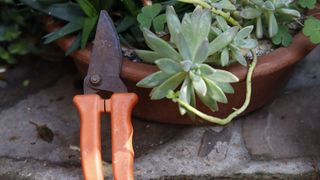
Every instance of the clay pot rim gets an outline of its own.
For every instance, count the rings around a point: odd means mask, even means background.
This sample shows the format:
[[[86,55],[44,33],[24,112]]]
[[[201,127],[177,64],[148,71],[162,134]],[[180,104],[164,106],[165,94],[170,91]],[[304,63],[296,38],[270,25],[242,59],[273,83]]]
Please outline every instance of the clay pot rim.
[[[296,63],[308,54],[316,45],[310,42],[307,37],[304,36],[302,32],[298,32],[294,37],[292,42],[289,47],[280,47],[273,51],[265,55],[258,57],[258,62],[252,77],[253,79],[270,74],[271,74]],[[123,78],[130,81],[137,82],[139,81],[148,75],[157,71],[159,69],[154,65],[136,62],[131,61],[127,58],[124,58],[122,67],[121,76]],[[90,60],[91,52],[91,45],[86,48],[75,51],[71,56],[76,59],[85,64],[89,64]],[[240,81],[245,80],[247,72],[247,68],[239,64],[235,64],[231,66],[224,69],[228,70],[238,77]],[[57,45],[65,51],[70,47],[72,43],[75,38],[74,36],[68,36],[60,39],[56,41]],[[47,20],[45,24],[48,31],[51,32],[61,28],[61,24],[57,23],[52,20]],[[312,14],[320,12],[319,4],[317,4],[316,8],[307,12],[307,14]],[[320,16],[315,16],[319,18]]]

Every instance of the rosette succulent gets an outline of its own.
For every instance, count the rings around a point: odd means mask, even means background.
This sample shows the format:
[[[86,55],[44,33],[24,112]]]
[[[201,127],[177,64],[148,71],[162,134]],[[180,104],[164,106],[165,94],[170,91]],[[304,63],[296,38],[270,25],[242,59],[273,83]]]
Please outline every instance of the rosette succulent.
[[[146,43],[153,51],[143,50],[136,50],[137,54],[144,60],[155,63],[159,67],[159,71],[148,76],[139,82],[136,86],[147,88],[153,88],[150,95],[152,100],[161,99],[167,96],[169,92],[179,88],[179,99],[194,107],[196,106],[196,96],[207,106],[213,111],[219,110],[216,102],[227,103],[227,99],[225,93],[234,93],[233,88],[229,83],[237,82],[239,79],[228,71],[216,69],[204,63],[208,58],[210,46],[208,38],[211,27],[211,23],[212,19],[211,14],[208,10],[204,10],[199,6],[191,13],[186,13],[181,22],[172,7],[168,6],[166,11],[166,15],[168,27],[171,37],[171,42],[166,42],[147,29],[142,29]],[[180,106],[181,114],[185,114],[186,110]]]
[[[230,64],[234,61],[238,61],[241,64],[245,66],[248,64],[244,56],[249,52],[248,50],[255,48],[259,43],[254,39],[250,38],[250,35],[253,29],[253,26],[248,26],[241,29],[240,31],[238,27],[230,27],[224,19],[220,16],[216,16],[216,22],[217,26],[213,26],[211,29],[211,35],[214,39],[209,46],[209,55],[211,55],[208,61],[222,66],[226,66]]]
[[[293,18],[299,18],[301,14],[297,10],[289,8],[289,4],[292,3],[292,0],[249,0],[244,2],[246,2],[245,6],[242,10],[240,14],[244,19],[250,19],[255,20],[256,28],[256,34],[257,38],[262,38],[264,33],[265,34],[270,37],[272,37],[276,35],[278,31],[278,24],[277,17],[282,16],[287,16]],[[263,25],[268,25],[267,30],[265,33]]]

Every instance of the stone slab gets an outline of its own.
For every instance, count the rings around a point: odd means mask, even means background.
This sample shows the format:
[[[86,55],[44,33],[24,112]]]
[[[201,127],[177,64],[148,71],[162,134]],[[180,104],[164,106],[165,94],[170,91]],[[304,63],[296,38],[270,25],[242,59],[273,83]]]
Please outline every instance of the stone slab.
[[[320,86],[302,90],[289,94],[281,96],[268,106],[246,118],[243,124],[243,135],[246,146],[249,151],[252,158],[262,160],[278,159],[304,157],[320,156],[320,109],[319,111],[320,103]]]
[[[80,90],[74,87],[75,75],[68,75],[57,82],[54,86],[42,90],[38,93],[30,95],[16,104],[1,111],[0,114],[0,156],[16,158],[30,158],[38,160],[46,160],[55,163],[76,164],[80,165],[79,157],[80,157],[78,149],[79,145],[79,119],[77,111],[72,102],[72,99],[75,94],[81,94]],[[133,122],[134,130],[134,146],[136,157],[143,155],[164,144],[169,141],[181,131],[185,128],[180,126],[161,124],[135,119]],[[111,161],[111,150],[110,123],[108,116],[104,116],[102,123],[102,144],[104,161]],[[29,122],[33,122],[39,125],[45,125],[52,131],[54,135],[52,143],[49,143],[40,139],[35,126]]]

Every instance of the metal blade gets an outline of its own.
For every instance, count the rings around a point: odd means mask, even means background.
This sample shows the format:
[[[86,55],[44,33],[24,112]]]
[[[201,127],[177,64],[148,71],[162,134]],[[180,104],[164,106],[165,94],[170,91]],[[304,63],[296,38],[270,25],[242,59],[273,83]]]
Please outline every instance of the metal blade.
[[[94,93],[100,90],[106,91],[119,92],[128,92],[126,87],[120,78],[121,69],[122,63],[122,55],[120,43],[118,35],[116,30],[111,19],[106,11],[102,10],[99,18],[91,56],[91,60],[88,71],[87,75],[84,81],[84,93]]]

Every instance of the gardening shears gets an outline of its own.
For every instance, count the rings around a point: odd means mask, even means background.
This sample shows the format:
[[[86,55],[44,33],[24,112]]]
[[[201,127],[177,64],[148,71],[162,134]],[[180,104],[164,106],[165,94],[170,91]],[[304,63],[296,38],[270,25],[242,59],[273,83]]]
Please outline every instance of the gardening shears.
[[[84,95],[77,95],[73,98],[80,115],[80,146],[81,160],[84,178],[87,180],[101,180],[104,178],[102,169],[101,150],[100,117],[102,113],[111,112],[111,127],[112,149],[112,166],[114,179],[123,180],[129,180],[134,179],[133,172],[133,167],[134,153],[132,145],[133,128],[131,122],[131,112],[138,99],[137,95],[133,93],[127,93],[127,88],[121,80],[120,76],[122,61],[122,54],[118,35],[111,19],[106,11],[101,11],[98,23],[91,56],[91,62],[90,62],[87,75],[84,80]],[[110,99],[103,99],[98,94],[110,92],[115,92]]]

